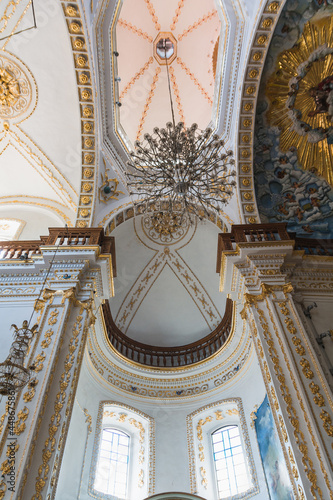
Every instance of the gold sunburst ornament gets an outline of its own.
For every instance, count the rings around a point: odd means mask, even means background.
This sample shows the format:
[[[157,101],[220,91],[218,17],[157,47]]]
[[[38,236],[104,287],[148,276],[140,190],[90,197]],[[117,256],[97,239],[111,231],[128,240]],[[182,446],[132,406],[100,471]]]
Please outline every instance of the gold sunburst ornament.
[[[291,49],[285,51],[280,54],[277,61],[278,68],[268,82],[266,93],[271,102],[268,114],[268,119],[271,126],[278,126],[281,131],[280,138],[280,149],[285,152],[292,147],[296,147],[300,165],[303,169],[312,171],[324,177],[333,186],[333,16],[306,23],[297,44]]]
[[[9,73],[6,69],[0,67],[0,103],[1,107],[10,107],[14,105],[17,101],[20,95],[20,90],[19,85],[17,81],[14,76]]]

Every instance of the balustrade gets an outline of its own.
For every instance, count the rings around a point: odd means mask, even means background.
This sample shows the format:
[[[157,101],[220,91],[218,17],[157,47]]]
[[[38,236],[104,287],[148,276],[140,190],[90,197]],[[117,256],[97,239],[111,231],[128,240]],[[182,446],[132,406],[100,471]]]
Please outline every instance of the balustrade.
[[[227,340],[231,332],[233,311],[233,303],[231,299],[227,299],[225,314],[221,322],[215,330],[200,340],[190,344],[176,347],[156,347],[138,342],[123,334],[114,323],[108,301],[102,306],[107,333],[110,342],[115,349],[126,358],[138,363],[154,367],[164,367],[166,368],[184,366],[189,365],[204,360],[219,350]]]
[[[41,247],[46,246],[62,247],[69,246],[100,246],[102,254],[112,254],[113,275],[116,276],[115,257],[115,246],[114,237],[105,237],[103,228],[87,228],[83,229],[62,227],[63,228],[49,228],[49,236],[40,236],[40,240],[26,240],[0,241],[0,260],[9,260],[16,259],[26,261],[30,259],[34,256],[42,255]]]
[[[294,250],[303,250],[308,255],[319,255],[333,256],[333,240],[319,240],[311,238],[299,238],[293,233],[288,233],[286,223],[274,223],[272,224],[233,225],[230,233],[219,233],[218,239],[217,273],[221,272],[220,271],[222,253],[226,251],[231,251],[236,250],[236,244],[273,242],[276,241],[288,241],[295,240]]]

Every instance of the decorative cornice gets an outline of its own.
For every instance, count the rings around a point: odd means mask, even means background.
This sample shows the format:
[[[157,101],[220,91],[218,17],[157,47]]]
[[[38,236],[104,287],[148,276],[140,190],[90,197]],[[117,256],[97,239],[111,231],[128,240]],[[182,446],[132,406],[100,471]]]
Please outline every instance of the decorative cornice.
[[[192,366],[167,369],[146,367],[121,358],[113,349],[112,353],[104,328],[100,312],[98,312],[96,325],[92,329],[92,335],[88,340],[88,347],[89,357],[86,352],[86,365],[92,377],[100,384],[102,379],[104,383],[133,395],[144,398],[171,399],[184,400],[184,398],[199,396],[207,392],[221,389],[221,386],[232,382],[235,376],[242,378],[242,374],[246,373],[246,368],[253,359],[253,348],[251,339],[247,336],[247,323],[243,322],[237,327],[238,320],[234,322],[234,329],[223,349],[209,360],[200,362],[200,370]]]
[[[80,105],[81,124],[82,148],[82,166],[80,196],[77,209],[76,224],[77,227],[88,227],[92,221],[92,209],[95,195],[96,161],[95,145],[96,141],[95,118],[94,89],[92,81],[92,74],[89,54],[84,25],[82,19],[79,5],[77,0],[70,2],[60,0],[62,5],[70,39],[72,49],[78,89],[78,94]]]
[[[239,182],[238,187],[240,195],[241,207],[243,222],[251,224],[260,222],[259,213],[255,201],[255,195],[253,177],[253,145],[256,105],[258,94],[261,74],[272,35],[279,16],[279,12],[283,2],[273,0],[268,0],[257,25],[257,30],[253,39],[252,46],[249,52],[248,62],[246,67],[240,109],[238,136],[238,157],[239,171],[238,176]]]

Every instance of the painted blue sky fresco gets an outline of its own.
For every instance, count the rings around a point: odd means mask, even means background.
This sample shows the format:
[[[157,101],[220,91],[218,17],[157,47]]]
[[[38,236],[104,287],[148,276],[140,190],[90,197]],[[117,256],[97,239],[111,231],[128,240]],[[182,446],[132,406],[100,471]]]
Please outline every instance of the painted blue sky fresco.
[[[260,453],[265,473],[266,481],[270,496],[270,500],[294,500],[289,478],[280,443],[276,431],[270,406],[266,395],[265,399],[257,411],[256,414],[255,426]]]
[[[290,0],[285,6],[281,15],[273,37],[266,61],[260,88],[256,113],[256,122],[254,144],[254,167],[256,198],[262,222],[287,222],[288,231],[296,232],[297,236],[322,239],[333,238],[333,190],[326,180],[318,174],[318,166],[314,163],[308,170],[303,169],[298,158],[297,149],[292,146],[286,151],[280,150],[280,129],[276,126],[272,126],[268,123],[267,114],[270,104],[266,94],[266,87],[269,78],[275,70],[277,57],[285,50],[293,47],[297,43],[306,23],[310,20],[333,15],[333,7],[325,0],[314,1],[310,2],[302,0]],[[332,104],[327,104],[328,116],[332,115],[330,105],[333,109],[333,74],[325,79],[327,102]],[[333,123],[327,132],[324,140],[330,141],[333,137]],[[315,103],[319,110],[320,103],[317,97]]]

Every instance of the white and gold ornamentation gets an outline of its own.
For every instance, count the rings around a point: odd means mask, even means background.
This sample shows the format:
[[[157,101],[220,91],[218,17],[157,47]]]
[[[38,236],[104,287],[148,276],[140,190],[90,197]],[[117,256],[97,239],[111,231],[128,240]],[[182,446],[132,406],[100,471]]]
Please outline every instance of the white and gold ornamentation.
[[[0,52],[0,119],[6,120],[9,119],[13,122],[18,123],[25,119],[33,110],[37,102],[37,91],[35,81],[31,73],[25,65],[15,56],[7,52]]]

